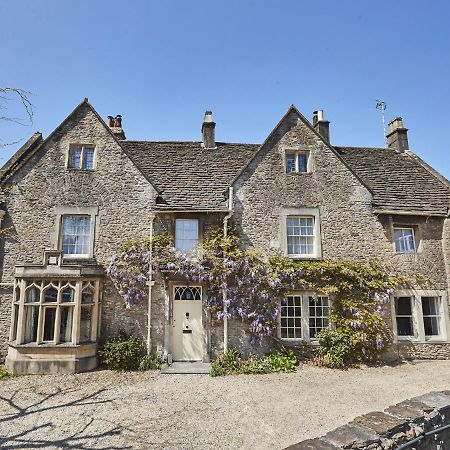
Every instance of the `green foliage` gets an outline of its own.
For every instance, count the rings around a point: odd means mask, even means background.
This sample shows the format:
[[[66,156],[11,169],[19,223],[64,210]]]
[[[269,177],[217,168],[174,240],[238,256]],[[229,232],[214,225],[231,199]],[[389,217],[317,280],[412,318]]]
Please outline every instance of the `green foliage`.
[[[349,345],[349,338],[342,332],[328,328],[320,331],[317,335],[319,346],[318,354],[324,358],[325,365],[332,368],[342,368],[350,362],[351,349]]]
[[[102,344],[98,354],[102,363],[109,369],[120,371],[131,370],[136,370],[139,368],[141,361],[145,354],[145,346],[141,340],[134,336],[129,336],[121,331],[118,336],[107,340]]]
[[[162,360],[160,355],[156,353],[152,353],[149,355],[145,355],[141,360],[139,366],[139,371],[158,370],[160,369],[162,364]]]
[[[263,374],[277,372],[294,372],[297,364],[297,359],[291,349],[286,353],[277,352],[268,354],[263,357],[254,356],[250,356],[246,359],[242,359],[237,351],[232,350],[228,350],[217,357],[211,364],[210,376],[219,376],[237,374]]]
[[[12,375],[4,368],[0,367],[0,380],[5,379],[10,377]]]

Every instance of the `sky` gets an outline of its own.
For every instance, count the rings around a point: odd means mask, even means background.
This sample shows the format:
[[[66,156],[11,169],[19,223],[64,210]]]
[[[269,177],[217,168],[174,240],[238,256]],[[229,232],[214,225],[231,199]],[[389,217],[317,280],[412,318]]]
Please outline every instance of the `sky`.
[[[22,143],[37,130],[47,136],[86,96],[102,117],[121,114],[127,138],[139,140],[200,140],[204,110],[211,109],[215,117],[217,141],[262,143],[292,103],[310,120],[314,110],[323,109],[330,126],[331,143],[336,145],[383,147],[384,141],[381,113],[376,107],[377,98],[386,102],[386,122],[401,115],[408,130],[410,149],[450,179],[450,139],[444,131],[450,128],[450,2],[439,0],[427,2],[413,0],[377,1],[229,0],[225,1],[67,0],[0,0],[0,87],[10,86],[28,90],[34,107],[33,123],[24,126],[0,120],[0,138],[3,144],[22,139]],[[9,101],[0,116],[24,117],[19,102]],[[0,163],[4,163],[20,144],[0,148]]]

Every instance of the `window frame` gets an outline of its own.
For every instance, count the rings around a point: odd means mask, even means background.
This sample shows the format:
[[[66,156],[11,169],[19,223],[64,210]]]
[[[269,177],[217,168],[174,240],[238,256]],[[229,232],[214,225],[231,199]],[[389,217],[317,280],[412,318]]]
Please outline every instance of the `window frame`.
[[[288,147],[283,149],[284,162],[283,160],[284,173],[287,175],[302,175],[310,173],[313,171],[312,154],[311,150],[307,149],[303,149],[296,147],[292,148]],[[299,155],[306,155],[307,159],[306,171],[300,171],[299,164]],[[295,171],[288,171],[288,165],[287,161],[289,155],[295,155]]]
[[[88,254],[86,255],[70,255],[62,254],[62,258],[65,260],[75,260],[92,259],[94,256],[94,249],[95,241],[99,231],[97,225],[97,217],[99,213],[99,209],[98,206],[90,207],[73,207],[59,206],[54,208],[55,221],[54,232],[51,236],[51,240],[54,248],[62,252],[62,231],[63,216],[75,216],[79,215],[84,216],[90,216],[90,234]]]
[[[79,144],[71,143],[69,147],[67,154],[66,163],[66,167],[68,170],[81,171],[91,172],[95,170],[97,165],[97,152],[96,145],[91,143]],[[76,149],[81,149],[80,160],[80,166],[76,167],[72,166],[71,162],[72,156],[72,152]],[[93,149],[93,154],[92,167],[90,168],[85,167],[86,159],[86,151]]]
[[[432,343],[434,342],[439,343],[448,342],[450,337],[449,330],[450,330],[448,301],[447,298],[447,292],[444,290],[413,290],[400,290],[395,292],[391,299],[391,311],[393,328],[394,342]],[[436,336],[426,336],[423,318],[422,301],[422,297],[435,297],[439,298],[440,316],[440,334]],[[397,331],[395,307],[395,299],[398,297],[410,297],[412,302],[412,314],[413,336],[399,336]]]
[[[280,230],[281,252],[287,257],[293,259],[316,260],[321,259],[322,255],[322,251],[321,240],[322,242],[321,230],[320,215],[319,208],[283,208],[280,217]],[[288,234],[287,219],[289,218],[313,218],[314,222],[313,229],[314,234],[313,245],[313,253],[309,254],[288,254]]]
[[[332,303],[330,296],[318,295],[311,291],[292,291],[287,294],[285,298],[290,297],[301,297],[301,338],[296,337],[292,338],[281,336],[281,322],[282,316],[281,312],[282,304],[280,304],[280,312],[277,319],[278,326],[277,327],[277,334],[278,338],[284,341],[293,343],[298,342],[304,342],[317,343],[318,341],[316,337],[311,338],[310,327],[309,320],[310,322],[311,317],[309,313],[309,301],[311,297],[316,297],[322,299],[326,298],[328,301],[328,327],[332,327],[332,324],[329,318],[329,314]],[[292,317],[295,321],[296,316]],[[288,316],[285,318],[292,318]],[[319,317],[325,317],[324,315]]]
[[[83,259],[88,258],[91,253],[90,249],[91,243],[92,231],[93,233],[92,226],[92,216],[88,214],[62,214],[61,217],[60,233],[59,242],[59,249],[62,253],[64,259]],[[64,219],[71,217],[71,218],[78,217],[89,217],[89,231],[87,249],[87,253],[64,253],[63,246],[64,248]],[[85,236],[84,234],[79,236]],[[77,234],[73,236],[78,236]]]
[[[195,239],[186,239],[178,238],[177,235],[177,223],[186,222],[196,222],[197,226],[197,234],[196,243],[195,247],[190,250],[187,251],[186,254],[191,253],[197,254],[200,242],[200,220],[197,218],[175,218],[174,227],[174,243],[176,251],[182,253],[182,250],[179,250],[177,244],[177,240],[184,241],[191,241]]]
[[[96,342],[99,334],[101,299],[101,282],[100,278],[57,279],[38,277],[34,278],[27,278],[15,279],[15,286],[19,291],[14,293],[13,304],[19,306],[16,327],[11,326],[9,341],[17,345],[48,346],[90,344]],[[26,343],[27,329],[25,308],[31,304],[26,301],[28,290],[38,287],[39,293],[39,299],[30,306],[38,309],[36,339]],[[82,307],[82,293],[87,288],[92,288],[93,300],[91,304],[91,313],[90,340],[84,342],[80,340],[80,326]],[[70,339],[61,340],[61,317],[63,308],[72,308]],[[44,339],[45,313],[48,308],[54,308],[53,339]],[[57,291],[55,302],[45,302],[45,292],[54,287]],[[63,301],[63,293],[68,289],[73,290],[72,301]],[[12,317],[12,324],[16,319],[14,311]]]
[[[393,242],[394,252],[397,254],[414,254],[418,252],[418,247],[416,238],[417,234],[417,231],[415,226],[409,225],[399,225],[395,224],[392,228],[393,230],[392,234],[393,238]],[[413,241],[414,245],[414,249],[412,250],[405,250],[403,251],[397,250],[395,234],[396,229],[397,230],[411,230],[412,232]],[[404,236],[402,232],[402,237],[404,241]]]

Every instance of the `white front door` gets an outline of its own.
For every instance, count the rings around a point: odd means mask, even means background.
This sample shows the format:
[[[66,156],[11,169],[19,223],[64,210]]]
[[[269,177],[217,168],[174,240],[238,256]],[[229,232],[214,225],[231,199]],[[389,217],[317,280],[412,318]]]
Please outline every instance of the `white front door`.
[[[174,361],[201,361],[203,357],[204,330],[202,324],[202,288],[198,286],[175,286],[173,294],[173,318],[172,353]]]

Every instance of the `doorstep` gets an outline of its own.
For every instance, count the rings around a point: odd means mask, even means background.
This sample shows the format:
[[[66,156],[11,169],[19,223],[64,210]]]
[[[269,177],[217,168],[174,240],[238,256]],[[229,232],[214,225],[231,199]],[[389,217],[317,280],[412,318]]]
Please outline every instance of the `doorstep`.
[[[210,363],[204,363],[200,361],[193,362],[174,362],[170,365],[167,365],[161,369],[161,373],[166,374],[209,374],[210,370]]]

